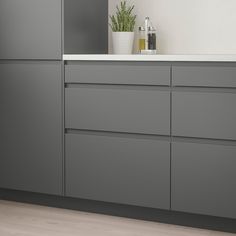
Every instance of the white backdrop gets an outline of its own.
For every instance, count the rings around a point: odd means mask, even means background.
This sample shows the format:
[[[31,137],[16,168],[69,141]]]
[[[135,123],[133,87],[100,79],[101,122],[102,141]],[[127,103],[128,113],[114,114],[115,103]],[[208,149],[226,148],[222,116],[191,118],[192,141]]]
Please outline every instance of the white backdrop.
[[[144,17],[149,16],[157,29],[158,47],[160,49],[160,53],[171,54],[236,54],[236,0],[129,0],[129,2],[135,4],[135,10],[138,17],[136,27],[143,24]],[[113,13],[116,5],[121,0],[109,0],[109,14]],[[110,49],[111,51],[111,32],[109,34]],[[135,52],[137,49],[137,41],[135,44]]]

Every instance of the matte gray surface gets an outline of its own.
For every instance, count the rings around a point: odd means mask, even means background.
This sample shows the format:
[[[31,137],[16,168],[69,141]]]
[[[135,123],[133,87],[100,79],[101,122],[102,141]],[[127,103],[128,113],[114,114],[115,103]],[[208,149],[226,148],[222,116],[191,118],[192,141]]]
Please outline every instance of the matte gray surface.
[[[0,0],[0,59],[61,59],[61,26],[62,19],[61,14],[62,11],[61,6],[61,0]]]
[[[66,80],[67,83],[85,83],[124,84],[150,85],[170,85],[170,65],[164,65],[159,63],[155,63],[149,62],[148,63],[142,62],[88,62],[80,62],[77,64],[70,64],[65,66]]]
[[[236,206],[235,202],[236,196],[236,187],[235,183],[236,175],[236,146],[225,146],[204,144],[182,143],[172,143],[172,210],[181,211],[200,214],[204,214],[223,217],[236,218]]]
[[[232,64],[226,63],[228,64],[221,65],[201,64],[195,65],[191,65],[173,66],[173,85],[182,86],[195,86],[218,87],[236,87],[236,64]]]
[[[170,197],[170,143],[165,141],[119,137],[109,137],[96,135],[74,134],[66,134],[66,196],[103,201],[164,209],[169,209]]]
[[[229,139],[236,140],[236,111],[235,107],[236,101],[236,93],[224,93],[192,92],[181,91],[177,92],[173,92],[173,97],[172,105],[173,109],[172,114],[172,134],[175,136],[182,136],[193,137],[206,138],[225,139]]]
[[[64,50],[65,54],[97,54],[103,54],[108,53],[108,0],[98,0],[100,1],[92,0],[64,0]]]
[[[140,89],[134,89],[107,87],[88,87],[66,88],[65,95],[65,114],[66,128],[76,129],[99,130],[120,132],[141,133],[151,134],[170,135],[170,94],[168,91],[164,91]]]
[[[40,62],[38,63],[24,62],[20,63],[14,62],[7,64],[0,63],[0,125],[1,129],[0,136],[0,187],[4,188],[44,193],[55,194],[62,194],[62,117],[61,92],[62,88],[61,73],[61,63]]]

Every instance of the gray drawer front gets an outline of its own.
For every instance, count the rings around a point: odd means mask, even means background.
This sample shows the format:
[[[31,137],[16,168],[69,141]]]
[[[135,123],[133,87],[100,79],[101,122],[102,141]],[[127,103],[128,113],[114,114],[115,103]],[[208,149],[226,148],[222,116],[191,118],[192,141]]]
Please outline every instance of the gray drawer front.
[[[97,63],[89,62],[81,62],[77,64],[66,65],[65,69],[66,81],[68,83],[93,83],[116,84],[121,84],[154,85],[170,85],[170,65],[161,65],[156,63],[148,62],[149,63],[141,62],[134,63],[126,62],[95,62]]]
[[[120,88],[110,88],[109,86],[105,88],[84,87],[74,88],[67,88],[65,93],[66,109],[66,128],[76,129],[99,130],[119,132],[142,133],[152,134],[169,135],[170,133],[170,93],[167,91],[147,90],[143,89],[136,90]]]
[[[172,118],[173,135],[178,136],[183,136],[204,138],[225,139],[229,139],[236,140],[236,111],[235,107],[236,101],[236,94],[230,93],[215,93],[193,92],[173,92],[173,120]]]
[[[86,134],[66,134],[66,196],[79,198],[141,206],[154,208],[169,209],[170,197],[170,142],[147,139],[124,137],[103,136]]]
[[[182,143],[173,143],[172,150],[172,210],[209,215],[223,217],[236,218],[236,206],[235,202],[236,196],[236,187],[235,183],[236,175],[236,146],[227,146],[204,144]]]
[[[214,66],[207,65],[183,66],[173,66],[173,85],[178,86],[189,86],[222,87],[236,87],[236,64],[234,65],[231,64],[231,66],[214,65]]]

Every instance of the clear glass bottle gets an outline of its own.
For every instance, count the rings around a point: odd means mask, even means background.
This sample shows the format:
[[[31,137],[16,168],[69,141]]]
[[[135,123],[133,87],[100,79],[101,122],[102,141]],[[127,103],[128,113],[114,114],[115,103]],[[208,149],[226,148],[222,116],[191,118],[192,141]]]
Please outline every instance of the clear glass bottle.
[[[151,24],[150,19],[149,17],[145,17],[144,25],[145,31],[145,50],[148,50],[148,31]]]
[[[151,27],[148,28],[148,50],[156,50],[157,48],[156,32],[155,28],[151,26]]]
[[[139,53],[141,53],[143,49],[144,51],[146,48],[146,34],[145,34],[146,32],[144,27],[139,27]]]

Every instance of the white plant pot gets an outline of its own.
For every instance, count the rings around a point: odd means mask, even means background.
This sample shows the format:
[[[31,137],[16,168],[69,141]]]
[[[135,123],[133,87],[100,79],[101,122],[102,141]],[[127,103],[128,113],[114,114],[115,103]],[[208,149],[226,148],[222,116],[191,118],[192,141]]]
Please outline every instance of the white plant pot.
[[[112,32],[113,48],[113,53],[116,54],[132,54],[133,48],[134,36],[134,32]]]

